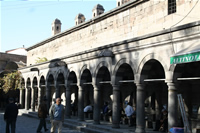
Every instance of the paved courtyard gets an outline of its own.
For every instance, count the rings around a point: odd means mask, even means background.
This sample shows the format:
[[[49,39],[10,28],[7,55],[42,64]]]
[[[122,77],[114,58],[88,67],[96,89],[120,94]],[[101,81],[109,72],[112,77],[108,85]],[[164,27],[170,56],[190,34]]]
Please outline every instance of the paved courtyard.
[[[36,133],[37,127],[39,123],[39,119],[32,118],[24,116],[18,115],[16,126],[16,133]],[[4,113],[0,112],[0,133],[5,133],[5,128],[6,124],[3,118]],[[77,132],[79,131],[68,129],[70,128],[63,127],[63,131],[61,132],[66,133],[80,133],[82,132]],[[47,127],[50,131],[50,123],[47,123]],[[48,130],[46,133],[50,133]],[[42,131],[44,133],[43,128]]]

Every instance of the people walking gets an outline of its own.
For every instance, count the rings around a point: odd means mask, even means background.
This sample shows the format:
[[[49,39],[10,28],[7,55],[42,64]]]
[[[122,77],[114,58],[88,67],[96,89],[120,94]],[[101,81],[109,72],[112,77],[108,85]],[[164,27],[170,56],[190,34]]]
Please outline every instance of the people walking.
[[[46,119],[48,114],[46,101],[45,97],[42,102],[39,106],[38,111],[38,116],[40,119],[40,121],[37,129],[37,133],[41,133],[42,126],[43,128],[44,126],[44,130],[45,132],[49,130],[46,128]]]
[[[61,133],[62,129],[62,127],[64,120],[64,114],[65,110],[64,112],[64,107],[61,103],[61,99],[59,97],[58,99],[57,97],[56,102],[54,105],[53,103],[49,110],[50,119],[51,123],[51,133],[54,133],[57,127],[58,127],[58,133]]]
[[[18,113],[18,108],[16,104],[15,105],[14,100],[13,98],[9,98],[9,103],[5,110],[4,117],[5,122],[6,120],[6,133],[10,133],[10,127],[11,129],[11,133],[15,133],[16,125],[16,121]]]

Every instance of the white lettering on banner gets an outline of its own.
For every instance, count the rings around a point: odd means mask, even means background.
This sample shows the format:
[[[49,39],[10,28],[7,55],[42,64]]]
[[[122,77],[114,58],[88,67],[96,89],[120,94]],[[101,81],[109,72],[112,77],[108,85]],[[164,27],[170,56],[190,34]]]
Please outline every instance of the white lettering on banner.
[[[195,53],[183,55],[172,57],[170,59],[170,64],[186,63],[189,62],[200,61],[200,52],[196,53]]]

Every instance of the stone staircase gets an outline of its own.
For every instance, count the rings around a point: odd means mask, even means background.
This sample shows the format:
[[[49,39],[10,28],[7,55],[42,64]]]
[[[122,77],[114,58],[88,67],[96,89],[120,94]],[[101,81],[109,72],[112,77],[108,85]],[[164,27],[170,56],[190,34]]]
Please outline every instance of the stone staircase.
[[[79,121],[75,119],[65,119],[64,122],[63,126],[68,127],[68,128],[83,132],[88,133],[122,133],[122,132],[115,130],[111,129],[113,128],[108,127],[107,128],[105,124],[98,125],[94,125],[92,120]],[[35,118],[38,119],[38,117],[37,112],[33,112],[24,110],[20,110],[20,113],[19,114],[29,117]],[[48,122],[49,124],[50,121],[49,117],[48,119],[47,117],[46,122]]]
[[[135,132],[135,128],[133,127],[129,128],[128,125],[120,125],[120,128],[118,129],[112,128],[112,123],[103,121],[101,121],[99,125],[93,124],[93,120],[85,119],[87,120],[82,121],[78,121],[77,118],[73,118],[73,117],[70,119],[65,119],[64,122],[63,126],[72,129],[83,132],[88,133],[133,133]],[[37,112],[28,111],[26,110],[20,109],[19,112],[20,115],[24,115],[25,116],[34,118],[38,119],[38,117]],[[160,133],[158,132],[152,131],[152,129],[146,129],[146,133]],[[49,124],[50,120],[48,117],[46,120],[47,124],[48,122]]]

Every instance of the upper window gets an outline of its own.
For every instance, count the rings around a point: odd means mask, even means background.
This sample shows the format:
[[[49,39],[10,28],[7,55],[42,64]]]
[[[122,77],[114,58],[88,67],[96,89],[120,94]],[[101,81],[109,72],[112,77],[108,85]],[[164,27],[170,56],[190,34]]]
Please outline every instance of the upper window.
[[[176,0],[168,0],[168,14],[171,14],[176,12]]]
[[[118,6],[120,6],[120,2],[118,2]]]

